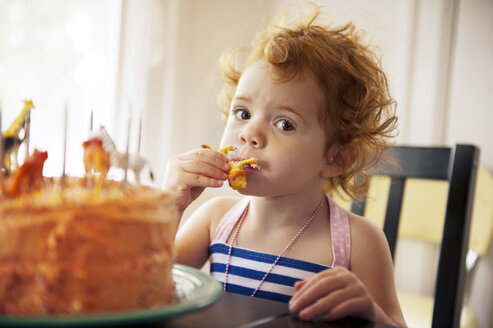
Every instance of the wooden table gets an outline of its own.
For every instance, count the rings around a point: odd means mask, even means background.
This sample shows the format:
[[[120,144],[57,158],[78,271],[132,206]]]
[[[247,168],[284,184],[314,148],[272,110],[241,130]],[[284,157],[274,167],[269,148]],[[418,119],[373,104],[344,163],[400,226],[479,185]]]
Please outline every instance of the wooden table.
[[[303,321],[289,314],[288,305],[284,303],[277,302],[230,293],[224,293],[216,303],[202,310],[162,322],[154,323],[147,326],[150,327],[158,327],[175,328],[198,327],[228,328],[233,327],[249,328],[252,327],[294,327],[298,328],[315,327],[334,327],[387,328],[388,326],[355,319],[346,319],[334,322],[314,321],[316,322]]]

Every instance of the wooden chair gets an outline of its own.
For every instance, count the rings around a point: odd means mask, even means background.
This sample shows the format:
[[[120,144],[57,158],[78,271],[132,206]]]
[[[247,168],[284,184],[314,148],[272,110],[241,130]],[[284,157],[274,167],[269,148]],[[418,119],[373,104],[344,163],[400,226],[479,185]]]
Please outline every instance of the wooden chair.
[[[439,147],[420,147],[398,146],[391,149],[401,168],[396,170],[388,167],[377,175],[389,175],[391,180],[385,214],[383,229],[388,241],[392,256],[394,256],[400,223],[405,186],[408,179],[435,179],[448,181],[448,189],[439,256],[438,267],[435,282],[434,303],[433,308],[432,327],[459,327],[461,314],[466,276],[466,255],[468,248],[471,218],[479,155],[479,148],[469,145],[457,145],[453,148]],[[352,203],[351,211],[362,216],[365,212],[366,200]],[[378,174],[374,170],[371,174]]]

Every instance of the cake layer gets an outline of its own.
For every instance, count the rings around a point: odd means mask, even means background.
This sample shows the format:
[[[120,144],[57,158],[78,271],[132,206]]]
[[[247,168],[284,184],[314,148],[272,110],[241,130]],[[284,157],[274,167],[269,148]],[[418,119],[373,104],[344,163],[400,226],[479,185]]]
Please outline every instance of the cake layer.
[[[140,209],[131,205],[110,206],[110,204],[98,207],[82,206],[58,208],[14,213],[9,213],[2,218],[0,225],[0,259],[37,260],[57,259],[62,260],[74,256],[87,258],[126,258],[165,248],[169,250],[172,246],[176,219],[174,210],[164,199],[159,206],[155,205],[150,208]]]
[[[174,298],[173,280],[170,274],[173,261],[168,252],[145,254],[134,260],[92,263],[86,266],[76,259],[68,262],[41,262],[37,263],[29,262],[3,262],[0,268],[0,295],[3,295],[0,311],[14,315],[41,315],[110,312],[154,307],[170,303]]]

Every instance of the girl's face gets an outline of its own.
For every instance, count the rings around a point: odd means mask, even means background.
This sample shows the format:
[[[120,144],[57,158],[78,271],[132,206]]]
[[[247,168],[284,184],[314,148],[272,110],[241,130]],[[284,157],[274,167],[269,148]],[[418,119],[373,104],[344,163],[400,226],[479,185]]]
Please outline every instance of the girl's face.
[[[247,169],[247,188],[238,190],[242,193],[260,196],[279,196],[297,193],[316,188],[321,189],[327,176],[327,154],[325,150],[326,135],[319,123],[318,116],[324,105],[324,96],[321,89],[309,74],[301,74],[288,82],[278,83],[272,79],[268,62],[259,61],[248,68],[241,77],[231,104],[230,112],[221,142],[221,147],[234,146],[237,150],[228,153],[229,160],[236,161],[255,157],[261,170],[256,171]]]

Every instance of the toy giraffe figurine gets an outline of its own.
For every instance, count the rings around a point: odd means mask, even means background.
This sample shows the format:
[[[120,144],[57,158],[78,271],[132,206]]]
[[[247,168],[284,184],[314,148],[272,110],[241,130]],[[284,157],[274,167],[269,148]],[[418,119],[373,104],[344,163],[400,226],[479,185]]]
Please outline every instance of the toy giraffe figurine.
[[[120,168],[125,169],[125,154],[121,153],[117,150],[116,146],[104,126],[100,126],[98,130],[92,131],[91,138],[98,138],[102,140],[104,149],[109,152],[111,161],[111,166]],[[142,171],[146,166],[149,168],[149,172],[151,180],[155,179],[154,178],[152,171],[149,166],[149,164],[145,158],[139,155],[133,154],[128,154],[128,169],[132,171],[135,178],[135,183],[140,183],[140,175]]]
[[[6,131],[3,136],[4,150],[4,154],[3,165],[7,171],[11,173],[13,164],[16,166],[18,165],[17,160],[18,150],[20,146],[25,141],[28,148],[27,144],[29,136],[29,123],[31,110],[35,107],[31,100],[24,100],[24,106],[21,111],[21,112]],[[24,129],[24,136],[20,137],[21,133]],[[12,158],[15,161],[12,164]]]

